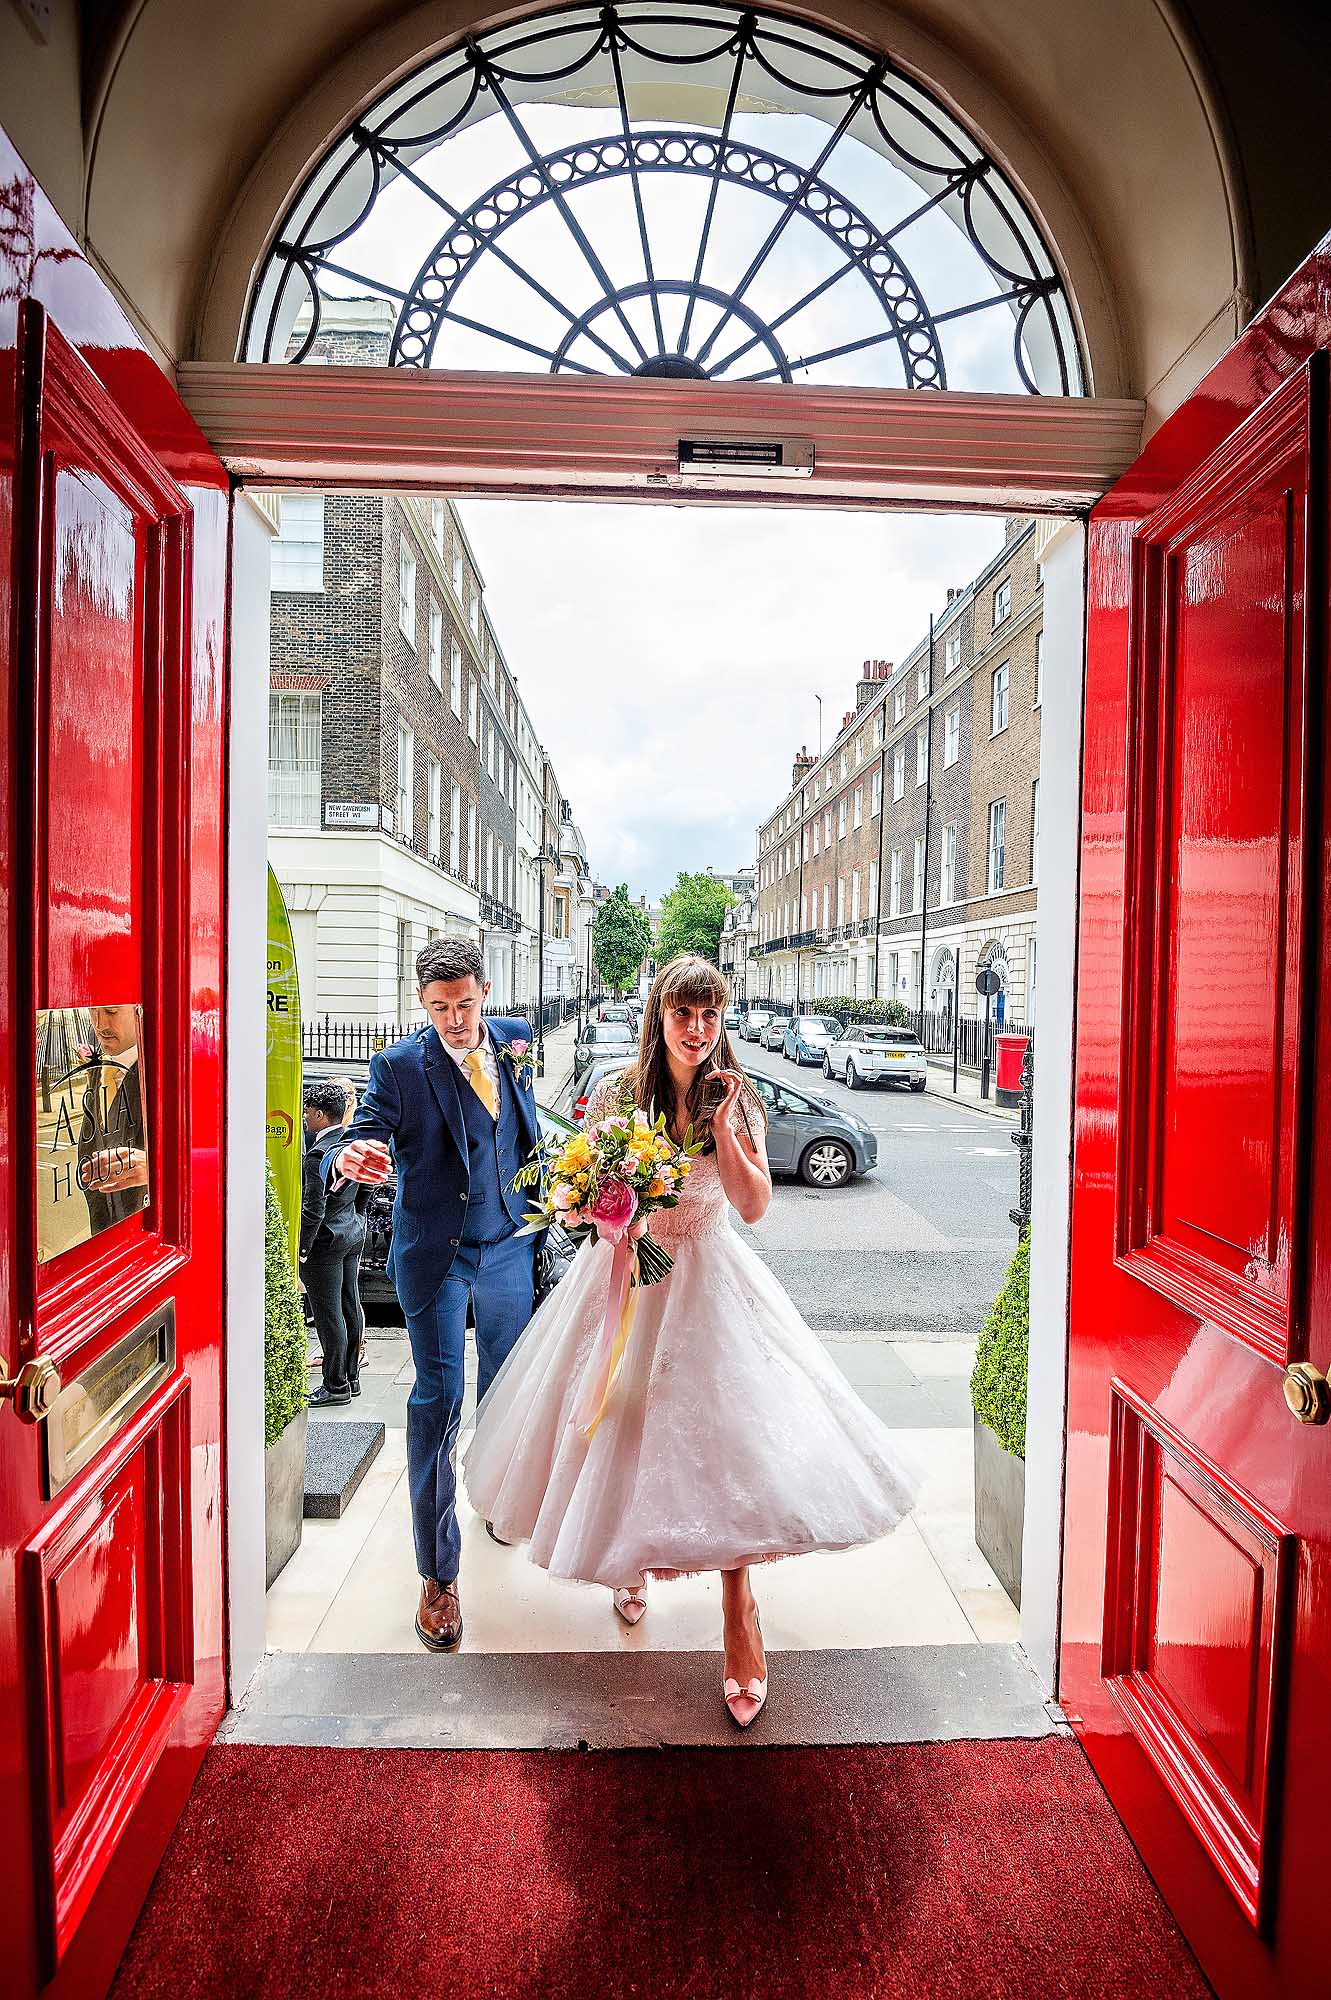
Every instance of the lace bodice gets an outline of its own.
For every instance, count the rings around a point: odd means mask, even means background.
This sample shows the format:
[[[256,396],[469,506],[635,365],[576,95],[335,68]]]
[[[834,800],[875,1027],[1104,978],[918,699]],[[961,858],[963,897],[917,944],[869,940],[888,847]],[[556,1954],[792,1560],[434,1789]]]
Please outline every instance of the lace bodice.
[[[676,1243],[693,1240],[729,1227],[729,1207],[714,1152],[695,1155],[690,1172],[676,1207],[653,1211],[649,1226],[654,1239],[668,1249]],[[586,1107],[585,1122],[588,1127],[620,1109],[618,1077],[611,1076],[598,1085]]]

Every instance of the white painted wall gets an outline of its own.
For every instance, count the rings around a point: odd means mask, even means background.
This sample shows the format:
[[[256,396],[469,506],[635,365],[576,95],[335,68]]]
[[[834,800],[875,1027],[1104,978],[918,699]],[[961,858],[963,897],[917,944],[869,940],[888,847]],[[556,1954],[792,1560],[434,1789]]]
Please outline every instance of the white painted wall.
[[[225,1364],[227,1540],[231,1700],[238,1701],[263,1654],[265,1585],[263,1313],[265,1055],[264,1009],[267,915],[266,785],[268,714],[270,522],[241,492],[234,504],[228,735],[226,1074],[226,1283]]]
[[[1067,1273],[1070,1217],[1074,1014],[1084,681],[1085,532],[1080,523],[1065,523],[1043,552],[1045,621],[1041,774],[1041,855],[1036,1003],[1038,1023],[1034,1106],[1029,1379],[1021,1630],[1022,1647],[1047,1686],[1053,1687],[1056,1673],[1060,1590],[1068,1323]]]

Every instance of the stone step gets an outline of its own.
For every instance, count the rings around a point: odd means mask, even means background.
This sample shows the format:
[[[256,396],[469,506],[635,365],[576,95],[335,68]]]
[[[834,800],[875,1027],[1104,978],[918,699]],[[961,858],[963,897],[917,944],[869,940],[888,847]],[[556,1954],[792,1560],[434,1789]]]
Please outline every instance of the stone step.
[[[318,1411],[312,1412],[308,1428],[303,1512],[306,1518],[340,1519],[385,1441],[385,1425],[380,1422],[340,1420],[320,1420]]]

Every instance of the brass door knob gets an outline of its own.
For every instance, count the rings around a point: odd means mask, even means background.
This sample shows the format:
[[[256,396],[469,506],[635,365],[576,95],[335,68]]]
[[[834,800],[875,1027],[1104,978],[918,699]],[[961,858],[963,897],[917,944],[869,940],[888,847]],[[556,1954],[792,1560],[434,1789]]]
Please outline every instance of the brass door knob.
[[[1297,1420],[1305,1424],[1326,1425],[1331,1418],[1331,1383],[1311,1362],[1299,1361],[1289,1365],[1285,1371],[1283,1386],[1286,1402]]]
[[[20,1421],[31,1424],[39,1423],[48,1415],[60,1392],[61,1386],[59,1371],[55,1363],[45,1357],[39,1356],[21,1366],[16,1375],[10,1377],[7,1358],[0,1354],[0,1399],[10,1400]]]

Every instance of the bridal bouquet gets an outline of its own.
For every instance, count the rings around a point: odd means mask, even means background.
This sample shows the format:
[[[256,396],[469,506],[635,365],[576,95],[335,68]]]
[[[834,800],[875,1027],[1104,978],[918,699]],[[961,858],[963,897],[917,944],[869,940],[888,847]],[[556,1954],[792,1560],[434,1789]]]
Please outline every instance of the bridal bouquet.
[[[618,1246],[638,1222],[646,1222],[653,1212],[676,1205],[699,1146],[690,1129],[680,1147],[668,1135],[664,1113],[652,1123],[640,1109],[632,1108],[605,1117],[584,1131],[566,1138],[551,1136],[515,1178],[515,1186],[544,1188],[525,1218],[529,1232],[557,1222],[572,1235],[595,1232]],[[636,1247],[635,1283],[646,1286],[666,1277],[674,1261],[646,1232],[629,1237]]]

